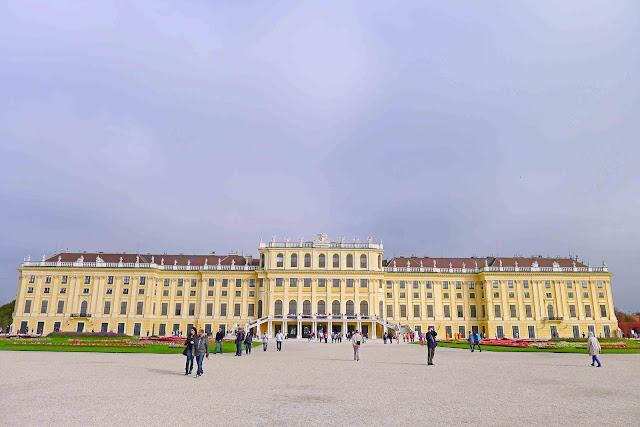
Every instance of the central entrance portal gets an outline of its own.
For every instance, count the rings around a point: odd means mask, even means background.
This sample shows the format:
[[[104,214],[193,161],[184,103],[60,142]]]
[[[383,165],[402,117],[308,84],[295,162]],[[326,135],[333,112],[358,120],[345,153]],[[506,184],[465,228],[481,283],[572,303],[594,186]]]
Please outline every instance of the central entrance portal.
[[[288,324],[287,327],[287,334],[288,338],[296,338],[297,336],[297,324]]]

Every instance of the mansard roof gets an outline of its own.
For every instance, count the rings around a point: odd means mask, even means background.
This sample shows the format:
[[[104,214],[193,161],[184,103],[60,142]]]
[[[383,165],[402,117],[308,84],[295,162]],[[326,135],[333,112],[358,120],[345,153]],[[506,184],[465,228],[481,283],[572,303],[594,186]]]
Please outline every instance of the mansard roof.
[[[396,257],[387,260],[385,266],[393,266],[394,260],[397,267],[420,267],[421,261],[423,267],[434,267],[435,260],[435,267],[442,268],[463,268],[463,263],[465,268],[474,268],[476,263],[480,269],[486,265],[492,267],[497,267],[501,265],[504,267],[515,267],[515,262],[520,267],[530,267],[536,261],[539,267],[553,267],[554,262],[558,263],[560,267],[573,267],[574,263],[576,267],[586,267],[588,266],[574,258],[542,257],[473,257],[457,258],[405,257]]]
[[[237,265],[241,266],[246,264],[249,259],[248,265],[258,265],[260,260],[234,254],[226,255],[206,254],[208,255],[166,254],[140,254],[132,253],[72,252],[63,252],[54,255],[45,260],[48,262],[75,262],[82,257],[85,262],[95,262],[98,257],[108,263],[117,263],[121,261],[124,263],[135,263],[138,256],[139,263],[151,263],[152,261],[160,265],[164,259],[164,265],[182,265],[203,266],[206,259],[207,265],[214,265],[219,263],[221,265]]]

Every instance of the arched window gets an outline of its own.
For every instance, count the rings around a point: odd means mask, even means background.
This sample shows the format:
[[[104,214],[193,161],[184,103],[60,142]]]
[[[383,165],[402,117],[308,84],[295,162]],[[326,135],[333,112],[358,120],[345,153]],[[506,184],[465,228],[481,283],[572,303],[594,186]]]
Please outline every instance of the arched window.
[[[263,254],[261,254],[261,268],[265,268],[265,255]]]
[[[80,313],[81,316],[86,316],[88,307],[88,305],[87,301],[83,301],[81,304]]]
[[[307,300],[304,300],[303,303],[303,314],[311,314],[311,301]]]
[[[333,315],[337,315],[340,314],[340,301],[338,300],[334,300],[332,303],[332,313]]]
[[[333,257],[333,268],[339,268],[340,264],[339,260],[339,256],[338,254],[334,254]]]
[[[324,300],[319,300],[317,304],[317,314],[321,315],[325,315],[326,313],[326,305]]]
[[[284,265],[283,260],[284,258],[282,253],[278,253],[280,254],[277,254],[276,261],[277,264],[275,265],[278,267],[283,267]]]
[[[346,267],[349,268],[353,268],[353,256],[350,254],[348,254],[346,260]]]
[[[324,254],[320,254],[318,258],[318,267],[321,268],[325,268],[326,266],[326,258]]]
[[[367,267],[367,259],[366,255],[362,254],[360,258],[360,268],[366,269]]]
[[[311,266],[311,255],[307,253],[307,254],[304,255],[304,267],[310,268]]]
[[[297,254],[292,254],[291,257],[290,262],[291,260],[291,267],[296,268],[297,268],[298,264],[298,259]]]
[[[359,314],[362,316],[368,316],[368,302],[364,300],[360,302],[360,310]]]
[[[262,313],[263,307],[262,300],[259,300],[258,303],[258,318],[260,318],[262,317]]]
[[[547,307],[548,312],[548,316],[550,319],[554,317],[554,308],[552,304],[549,304]]]
[[[379,312],[378,316],[382,319],[384,318],[384,304],[381,300],[379,303]]]
[[[354,303],[352,300],[348,300],[346,303],[346,315],[354,315]]]
[[[280,300],[276,300],[274,303],[274,314],[277,315],[282,315],[282,301]]]
[[[289,314],[292,315],[297,315],[297,301],[295,300],[290,300],[289,305]]]

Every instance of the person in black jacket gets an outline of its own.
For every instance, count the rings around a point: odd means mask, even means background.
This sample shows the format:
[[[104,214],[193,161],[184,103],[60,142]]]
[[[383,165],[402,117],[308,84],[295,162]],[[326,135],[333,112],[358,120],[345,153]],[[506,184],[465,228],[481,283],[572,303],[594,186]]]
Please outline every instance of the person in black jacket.
[[[251,350],[253,338],[251,332],[247,333],[244,341],[245,349],[245,354],[247,355],[251,353]]]
[[[433,360],[434,355],[435,353],[435,349],[437,345],[436,337],[437,335],[436,331],[432,328],[429,328],[425,338],[427,342],[428,350],[428,365],[434,365]]]
[[[236,356],[241,356],[242,354],[242,345],[244,341],[245,337],[245,335],[244,331],[240,328],[238,328],[236,335],[235,344],[236,342]]]
[[[191,374],[193,368],[194,362],[194,344],[196,333],[196,328],[191,328],[189,335],[186,339],[184,344],[186,347],[183,353],[187,357],[185,369],[185,375]]]
[[[221,328],[219,328],[219,329],[215,336],[215,345],[213,354],[217,354],[217,350],[219,347],[219,353],[222,353],[222,345],[224,337],[224,333],[223,333]]]

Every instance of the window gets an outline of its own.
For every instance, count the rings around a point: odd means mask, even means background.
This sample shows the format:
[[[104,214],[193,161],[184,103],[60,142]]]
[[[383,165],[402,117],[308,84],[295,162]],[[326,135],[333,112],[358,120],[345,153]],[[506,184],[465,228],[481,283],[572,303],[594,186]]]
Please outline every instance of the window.
[[[181,297],[183,296],[183,291],[181,290],[177,290],[176,292],[176,296]]]
[[[460,281],[456,281],[456,290],[461,290],[462,288],[462,282]]]
[[[235,282],[235,287],[237,288],[242,287],[242,280],[240,279],[236,279]]]
[[[530,292],[524,292],[524,297],[525,299],[529,299],[530,297]]]
[[[548,292],[545,294],[546,299],[547,298],[552,298],[552,293]]]
[[[449,297],[449,293],[445,292],[444,294],[443,292],[443,297],[444,299],[448,299]]]
[[[456,299],[461,299],[463,298],[462,293],[456,293]]]
[[[333,268],[339,268],[339,256],[338,254],[334,254],[332,258],[333,260]]]
[[[517,317],[516,312],[516,306],[515,304],[511,304],[510,307],[510,316],[511,318],[515,318]]]
[[[577,317],[576,314],[576,306],[572,304],[569,306],[570,317],[573,318]]]
[[[463,306],[461,305],[457,305],[457,317],[459,318],[463,318],[464,316]]]
[[[499,288],[499,284],[497,280],[493,280],[495,281],[492,281],[492,286],[494,289],[498,289]]]
[[[419,289],[419,282],[417,281],[413,281],[413,289]]]
[[[587,292],[583,292],[583,298],[589,298],[589,293]]]
[[[249,287],[251,288],[255,288],[256,283],[255,279],[249,279]]]
[[[319,300],[317,304],[317,313],[320,315],[325,315],[326,313],[326,304],[324,300]]]
[[[368,279],[360,279],[360,287],[363,288],[368,288]]]
[[[406,292],[400,292],[399,294],[399,298],[406,298]]]
[[[32,300],[28,299],[29,300],[25,300],[24,313],[26,314],[30,313],[31,309]]]
[[[413,316],[417,318],[420,317],[420,305],[414,304],[413,307]]]
[[[444,306],[444,317],[448,317],[447,318],[451,317],[450,308],[451,307],[447,304],[445,305]]]
[[[124,285],[129,285],[130,283],[130,278],[129,276],[125,276],[124,279]]]
[[[508,280],[508,288],[510,289],[514,289],[514,281],[512,280]]]
[[[402,279],[399,283],[399,288],[401,289],[405,289],[406,287],[406,282],[403,280]]]
[[[170,287],[170,279],[164,279],[163,281],[163,285],[168,287],[169,285]]]
[[[383,280],[381,279],[379,279],[379,289],[382,289],[383,287]]]
[[[283,267],[284,265],[283,260],[284,258],[282,253],[278,253],[276,257],[276,267]]]
[[[298,282],[297,280],[299,279],[295,278],[290,278],[290,287],[296,287],[298,286]]]
[[[406,318],[407,316],[407,314],[406,305],[402,304],[400,306],[400,317]]]
[[[248,296],[251,297],[255,297],[255,291],[252,290],[251,292],[250,290]]]
[[[414,292],[413,294],[413,298],[417,298],[415,299],[419,298],[419,292]]]
[[[83,288],[83,294],[89,294],[90,290],[89,288]],[[128,289],[127,290],[128,292]]]
[[[319,268],[325,268],[326,266],[326,258],[324,254],[320,254],[318,258],[318,263]]]
[[[598,292],[598,298],[605,298],[605,296],[604,292]]]
[[[91,282],[91,276],[85,276],[84,280],[84,284],[90,284]]]
[[[138,303],[137,301],[136,314],[137,315],[142,315],[143,313],[143,311],[144,303],[140,301]]]
[[[259,280],[259,286],[261,289],[264,285],[264,280],[265,279],[261,278]]]
[[[469,298],[472,299],[476,298],[475,297],[475,292],[470,292],[469,294]]]
[[[43,293],[45,294],[49,294],[50,292],[50,287],[46,287],[43,289]]]
[[[332,287],[337,288],[341,287],[340,286],[340,279],[333,279],[332,282]]]
[[[352,300],[348,300],[346,303],[346,315],[351,316],[355,315],[354,314],[354,303]],[[335,301],[334,302],[335,304]]]
[[[282,311],[283,309],[282,305],[282,301],[278,299],[274,303],[274,314],[277,315],[282,315]]]
[[[349,268],[353,268],[353,255],[349,254],[348,254],[346,258],[346,267]]]
[[[393,287],[392,281],[386,281],[386,289],[392,289]]]
[[[27,293],[32,293],[34,292],[34,288],[32,287],[28,287],[27,289]]]
[[[546,280],[545,283],[545,288],[550,289],[551,287],[551,282],[548,280]]]
[[[51,283],[52,277],[51,275],[47,275],[45,278],[45,283],[47,284]]]
[[[276,278],[276,286],[283,286],[283,278]]]
[[[311,279],[309,278],[305,278],[303,281],[303,286],[306,287],[311,287]]]
[[[177,282],[177,286],[179,287],[183,287],[184,281],[184,279],[178,279]]]
[[[168,297],[169,295],[169,290],[163,290],[162,295],[164,297]]]
[[[568,292],[568,298],[574,298],[574,292]]]
[[[61,284],[67,284],[68,280],[68,276],[67,275],[63,275],[61,279]]]
[[[568,289],[572,289],[573,287],[572,281],[568,280],[566,283],[567,290]]]
[[[292,268],[297,268],[298,266],[298,259],[297,254],[292,254],[290,257],[290,263]]]
[[[221,303],[220,308],[220,315],[222,316],[226,316],[227,314],[227,304],[225,303]]]
[[[525,314],[527,318],[532,318],[532,306],[530,305],[525,305]]]
[[[610,325],[604,325],[603,328],[603,330],[605,338],[610,338],[611,336],[611,334]]]
[[[501,306],[497,304],[495,306],[494,304],[494,309],[495,317],[499,318],[502,317],[501,310]]]
[[[515,293],[513,292],[509,292],[508,294],[508,298],[515,298]]]
[[[499,292],[493,292],[493,298],[499,298],[499,294],[500,296]]]
[[[107,280],[107,284],[112,285],[114,282],[114,276],[108,276]]]
[[[140,277],[139,280],[139,284],[142,285],[146,285],[146,278],[144,277]]]
[[[188,310],[188,315],[190,316],[194,316],[195,314],[195,303],[189,303]]]
[[[324,287],[322,288],[326,287],[326,279],[318,279],[318,287]]]
[[[583,281],[582,280],[581,285],[583,289],[587,289],[588,287],[587,281]]]
[[[311,255],[309,254],[305,254],[304,257],[304,267],[308,267],[307,268],[311,267]]]
[[[35,283],[35,275],[30,275],[29,278],[29,283]]]
[[[127,288],[123,288],[123,295],[128,295],[129,293],[129,289]],[[83,293],[88,293],[88,289],[85,289],[86,292]]]
[[[367,268],[367,259],[366,255],[362,254],[360,258],[360,268],[365,269]]]
[[[598,280],[597,283],[597,288],[602,289],[603,287],[603,282],[602,280]]]
[[[41,308],[40,312],[41,314],[45,314],[47,313],[48,305],[48,300],[42,300],[41,304]]]
[[[535,326],[529,326],[527,327],[528,331],[528,338],[531,339],[535,339],[536,337],[535,330]]]
[[[434,317],[433,305],[429,305],[431,304],[427,305],[427,317],[432,318]]]
[[[442,289],[445,290],[449,289],[449,282],[447,281],[443,281],[442,285]]]
[[[191,290],[190,292],[190,296],[192,297],[196,296],[196,292],[195,290]]]
[[[221,290],[221,295],[222,297],[226,297],[228,296],[228,292],[227,290],[223,290],[222,292]]]
[[[484,318],[488,317],[486,315],[486,306],[484,305],[482,305],[482,317]]]
[[[600,305],[600,313],[601,317],[606,318],[607,316],[607,310],[605,305]]]
[[[291,315],[296,315],[297,313],[297,301],[295,300],[290,300],[289,303],[289,307],[288,314]]]
[[[473,290],[475,289],[475,285],[474,282],[469,282],[468,284],[468,288],[469,290]]]
[[[182,309],[181,303],[176,303],[175,306],[175,312],[174,312],[176,316],[182,315],[181,314],[181,307]]]
[[[236,292],[235,290],[235,297],[241,297],[241,291],[237,290]]]
[[[127,313],[127,301],[123,301],[121,302],[120,311],[120,315],[126,315]]]
[[[475,318],[477,317],[477,310],[476,305],[470,305],[470,317]]]
[[[432,281],[426,281],[426,284],[425,282],[426,289],[432,289]]]
[[[393,317],[393,305],[388,304],[387,307],[387,311],[386,316],[389,317]]]
[[[215,285],[215,279],[211,278],[208,281],[208,286],[210,287],[214,287]]]
[[[496,337],[499,339],[503,339],[504,337],[504,327],[502,326],[496,326]]]
[[[197,279],[191,279],[191,287],[197,287]]]
[[[140,295],[144,295],[145,291],[145,289],[143,288],[139,288],[138,290],[138,294]]]
[[[64,300],[60,300],[62,301],[58,301],[57,310],[57,314],[63,314],[64,312],[64,304],[65,304]],[[108,314],[110,313],[106,313],[104,314]]]
[[[252,304],[248,304],[248,316],[250,317],[254,317],[255,315],[255,304],[251,303]]]
[[[166,302],[161,304],[161,315],[166,316],[168,313],[168,302],[167,304]]]
[[[523,283],[523,288],[525,289],[529,289],[529,282],[528,280],[524,280]]]
[[[386,295],[387,298],[393,298],[393,296],[392,292],[387,292]]]

